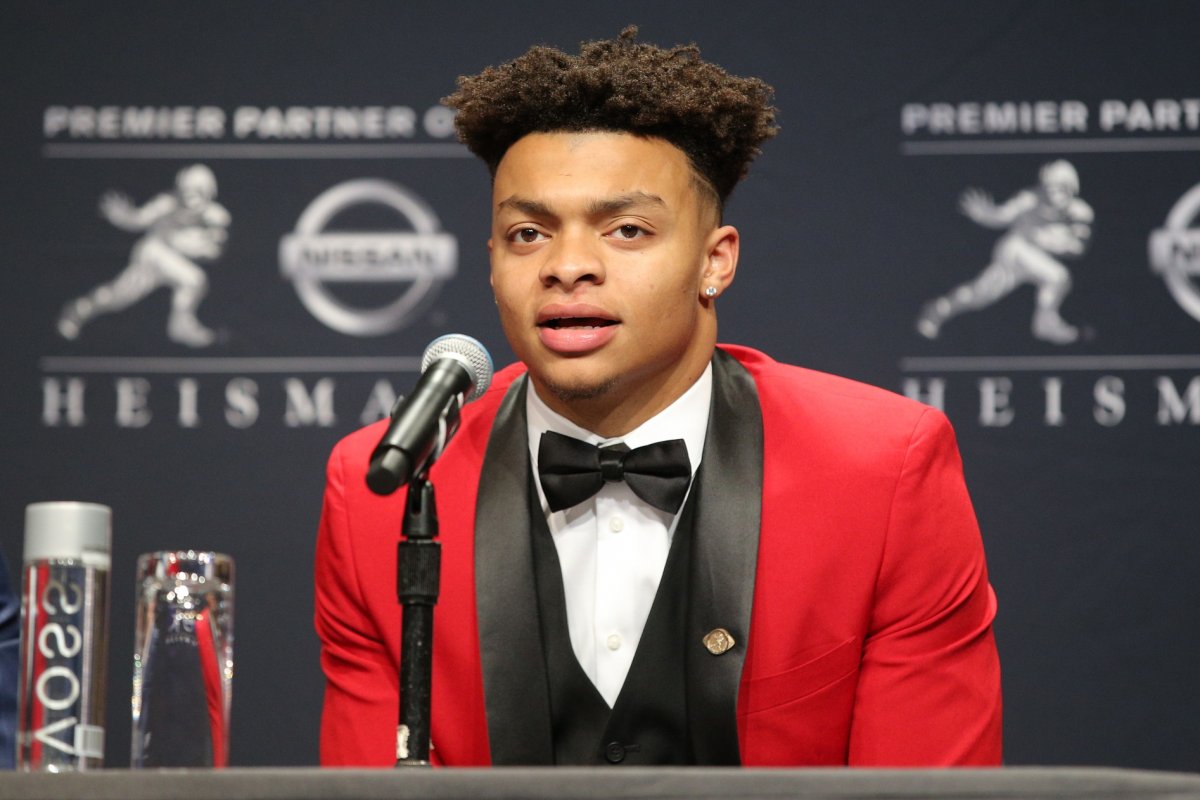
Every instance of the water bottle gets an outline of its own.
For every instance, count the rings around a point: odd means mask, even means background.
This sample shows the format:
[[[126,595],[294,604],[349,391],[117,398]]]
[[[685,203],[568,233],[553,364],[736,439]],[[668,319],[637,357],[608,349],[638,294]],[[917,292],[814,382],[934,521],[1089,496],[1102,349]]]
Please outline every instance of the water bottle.
[[[33,503],[26,507],[22,591],[22,631],[17,742],[17,768],[24,771],[65,772],[101,768],[104,748],[104,712],[111,547],[111,509],[103,505],[75,502]]]

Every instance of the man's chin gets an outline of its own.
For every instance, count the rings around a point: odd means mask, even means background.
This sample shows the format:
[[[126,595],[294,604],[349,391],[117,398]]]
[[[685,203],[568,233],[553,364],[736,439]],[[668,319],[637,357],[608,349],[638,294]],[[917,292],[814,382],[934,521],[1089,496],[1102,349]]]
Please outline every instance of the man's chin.
[[[615,377],[601,381],[589,381],[580,379],[572,380],[557,380],[543,378],[540,382],[544,389],[560,401],[564,403],[585,402],[602,398],[611,392],[618,385],[618,381]]]

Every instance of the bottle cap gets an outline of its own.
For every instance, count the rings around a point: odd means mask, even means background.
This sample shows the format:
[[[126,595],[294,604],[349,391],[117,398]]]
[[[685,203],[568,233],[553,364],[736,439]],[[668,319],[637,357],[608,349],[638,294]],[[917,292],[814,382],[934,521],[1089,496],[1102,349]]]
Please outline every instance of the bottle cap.
[[[87,565],[107,568],[111,558],[111,528],[112,512],[110,508],[101,504],[68,501],[30,503],[26,508],[24,549],[23,560],[27,563],[43,560],[78,560]]]

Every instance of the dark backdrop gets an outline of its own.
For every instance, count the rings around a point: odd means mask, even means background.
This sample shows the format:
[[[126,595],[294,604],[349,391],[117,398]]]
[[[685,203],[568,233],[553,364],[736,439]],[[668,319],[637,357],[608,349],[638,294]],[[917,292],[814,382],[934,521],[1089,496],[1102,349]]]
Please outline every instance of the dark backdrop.
[[[503,363],[511,357],[496,322],[486,280],[487,172],[447,137],[439,102],[460,75],[515,56],[537,41],[569,49],[637,22],[644,39],[666,45],[696,40],[708,59],[775,85],[781,128],[727,209],[745,239],[737,285],[719,302],[723,340],[755,345],[784,360],[861,379],[941,404],[956,425],[1000,603],[997,630],[1005,674],[1007,762],[1200,769],[1200,695],[1194,689],[1200,616],[1197,465],[1200,443],[1199,199],[1184,199],[1200,182],[1200,8],[1189,2],[558,2],[8,3],[0,13],[0,57],[3,61],[0,250],[4,254],[0,548],[19,564],[23,506],[47,498],[107,502],[115,512],[108,764],[127,764],[135,559],[139,551],[186,547],[225,550],[238,560],[232,762],[244,765],[314,763],[322,683],[312,622],[311,558],[328,448],[414,380],[412,358],[440,333],[472,333]],[[921,306],[984,269],[1000,236],[959,213],[959,196],[974,186],[1002,201],[1037,184],[1040,167],[1059,158],[1071,163],[1094,218],[1083,254],[1056,258],[1073,278],[1061,314],[1082,333],[1075,343],[1052,344],[1031,336],[1032,285],[947,324],[932,342],[914,328]],[[187,347],[167,335],[170,288],[88,323],[74,341],[55,330],[64,305],[121,273],[139,239],[98,214],[100,197],[117,190],[141,205],[172,189],[177,172],[194,163],[210,169],[231,224],[218,256],[199,260],[209,289],[196,314],[217,336],[208,347]],[[315,262],[281,263],[281,241],[325,190],[358,179],[383,180],[433,213],[403,212],[350,190],[308,242],[316,254],[380,255],[347,284]],[[404,297],[412,305],[381,335],[348,334],[325,321],[338,303],[350,325]],[[1151,260],[1150,236],[1164,227],[1163,257]],[[457,253],[434,252],[437,232],[452,237]],[[336,106],[338,127],[321,128]]]

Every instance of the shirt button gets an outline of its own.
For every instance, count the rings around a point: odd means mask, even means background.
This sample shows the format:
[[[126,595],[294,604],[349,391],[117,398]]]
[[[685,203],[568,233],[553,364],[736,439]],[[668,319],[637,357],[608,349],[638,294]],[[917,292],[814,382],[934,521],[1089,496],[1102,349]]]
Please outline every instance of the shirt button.
[[[618,516],[614,516],[610,518],[609,527],[612,532],[621,532],[625,526],[622,518]]]
[[[626,748],[620,743],[615,741],[607,744],[605,748],[605,758],[611,763],[616,764],[621,762],[625,759],[626,753]]]
[[[609,650],[616,651],[621,647],[622,641],[620,635],[615,633],[609,635],[606,640],[606,644]]]

